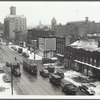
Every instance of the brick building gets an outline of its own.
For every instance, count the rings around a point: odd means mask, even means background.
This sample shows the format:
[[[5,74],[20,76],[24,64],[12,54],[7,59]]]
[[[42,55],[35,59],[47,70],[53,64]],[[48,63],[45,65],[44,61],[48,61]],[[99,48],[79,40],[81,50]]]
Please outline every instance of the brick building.
[[[16,7],[12,7],[14,6],[10,7],[10,15],[6,16],[4,19],[4,34],[5,38],[9,38],[9,40],[14,40],[15,37],[16,39],[16,34],[19,35],[20,38],[22,33],[23,35],[25,33],[26,35],[27,30],[26,21],[26,17],[23,16],[25,15],[16,15]]]
[[[100,80],[100,41],[96,41],[93,39],[90,39],[86,40],[79,40],[71,44],[65,48],[64,64],[64,66],[68,69],[72,69],[81,73],[87,76],[92,77],[96,79]]]
[[[35,28],[33,29],[28,29],[27,41],[28,42],[26,43],[31,45],[31,41],[36,40],[38,41],[38,37],[48,37],[54,35],[54,31],[53,31],[49,29],[43,29],[39,28]]]

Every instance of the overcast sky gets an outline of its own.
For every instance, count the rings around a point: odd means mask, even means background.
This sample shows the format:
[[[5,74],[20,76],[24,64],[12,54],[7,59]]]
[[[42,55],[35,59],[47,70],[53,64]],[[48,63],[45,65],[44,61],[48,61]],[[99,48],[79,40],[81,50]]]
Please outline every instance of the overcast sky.
[[[3,24],[5,16],[9,15],[10,13],[10,6],[14,6],[16,7],[16,11],[17,15],[21,15],[23,14],[27,19],[27,26],[31,26],[38,25],[40,20],[42,24],[51,24],[51,20],[54,16],[56,19],[58,24],[60,23],[65,24],[70,21],[78,21],[85,20],[85,17],[90,17],[88,18],[92,21],[100,22],[100,2],[67,2],[69,1],[61,2],[56,2],[58,1],[54,2],[53,1],[47,2],[35,2],[37,1],[25,2],[26,1],[18,2],[19,1],[11,2],[12,1],[6,2],[0,1],[0,22],[2,22]]]

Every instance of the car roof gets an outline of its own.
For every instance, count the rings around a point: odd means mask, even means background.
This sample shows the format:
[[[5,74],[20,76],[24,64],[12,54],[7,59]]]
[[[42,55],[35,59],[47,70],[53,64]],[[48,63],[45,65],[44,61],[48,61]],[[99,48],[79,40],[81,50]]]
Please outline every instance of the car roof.
[[[61,78],[61,77],[55,74],[51,74],[53,78],[54,77],[57,78]]]
[[[43,69],[41,70],[46,71],[47,71],[49,70]]]
[[[62,79],[62,81],[63,83],[69,85],[67,84],[71,84],[74,85],[72,83],[64,79]]]
[[[59,70],[56,72],[62,73],[64,73],[60,70]]]
[[[46,67],[53,68],[55,67],[51,65],[50,65]]]
[[[31,66],[37,66],[37,64],[33,61],[35,60],[29,59],[25,58],[27,59],[22,60]]]

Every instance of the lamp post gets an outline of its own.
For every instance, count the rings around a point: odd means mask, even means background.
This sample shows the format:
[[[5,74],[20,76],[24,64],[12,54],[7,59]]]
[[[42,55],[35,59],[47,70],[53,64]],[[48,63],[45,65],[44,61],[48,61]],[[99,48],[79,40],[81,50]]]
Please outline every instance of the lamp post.
[[[11,93],[13,96],[13,66],[11,64]]]

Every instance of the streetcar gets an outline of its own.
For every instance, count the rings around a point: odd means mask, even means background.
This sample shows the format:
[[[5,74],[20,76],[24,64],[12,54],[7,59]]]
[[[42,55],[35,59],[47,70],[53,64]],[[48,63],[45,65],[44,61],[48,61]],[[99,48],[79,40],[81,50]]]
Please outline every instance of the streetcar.
[[[34,60],[26,58],[26,59],[23,60],[23,69],[25,69],[28,73],[33,74],[37,74],[37,65],[34,61]]]
[[[20,64],[19,63],[15,61],[16,62],[12,62],[11,64],[12,72],[14,76],[21,76],[20,68]]]

